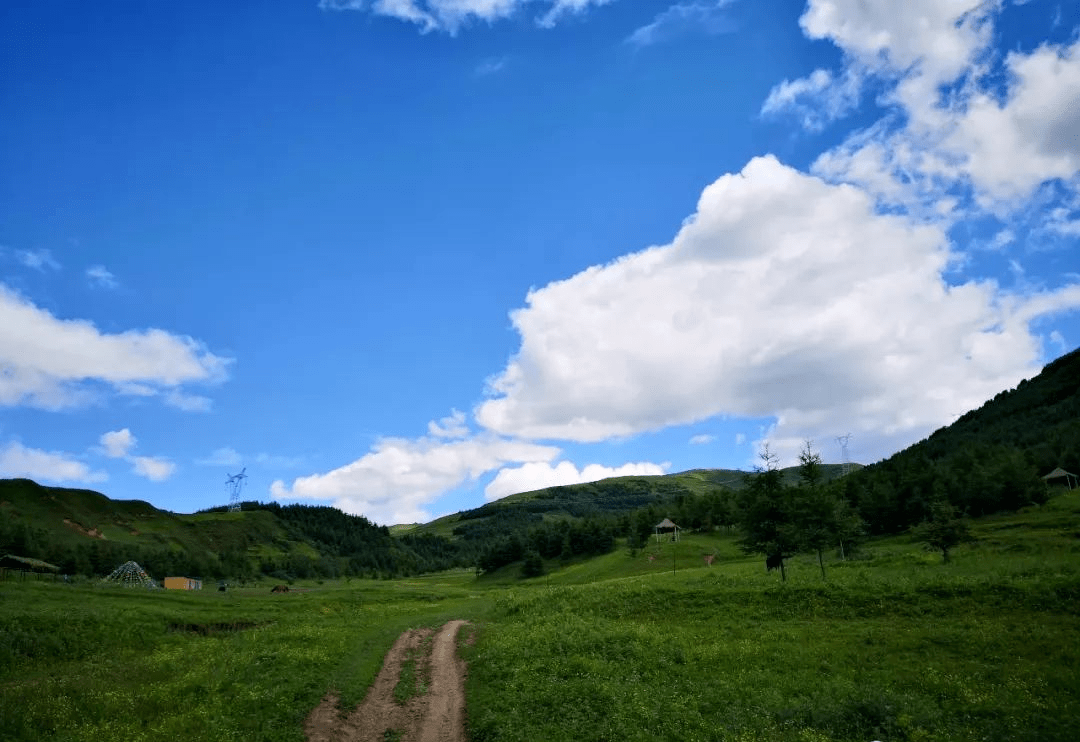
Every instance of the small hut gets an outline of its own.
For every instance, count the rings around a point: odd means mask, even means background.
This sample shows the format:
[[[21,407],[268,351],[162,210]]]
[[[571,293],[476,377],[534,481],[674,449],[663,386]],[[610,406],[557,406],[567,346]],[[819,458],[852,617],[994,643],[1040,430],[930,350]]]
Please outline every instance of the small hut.
[[[54,579],[60,570],[58,566],[36,559],[8,554],[0,558],[0,578],[5,578],[13,574],[24,580],[33,574],[34,579],[40,579],[46,575],[50,576]]]
[[[661,541],[661,534],[671,534],[671,541],[678,542],[680,537],[680,528],[668,518],[666,518],[655,526],[655,532],[657,543]]]
[[[165,577],[163,581],[163,587],[166,589],[191,590],[201,590],[202,587],[201,580],[184,577]]]
[[[1049,488],[1071,490],[1080,486],[1080,478],[1076,475],[1066,471],[1059,466],[1048,474],[1042,477]]]

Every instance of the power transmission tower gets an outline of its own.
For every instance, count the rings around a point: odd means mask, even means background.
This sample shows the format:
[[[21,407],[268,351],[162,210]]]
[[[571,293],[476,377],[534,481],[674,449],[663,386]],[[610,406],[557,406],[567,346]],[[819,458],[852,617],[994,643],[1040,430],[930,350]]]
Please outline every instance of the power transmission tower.
[[[240,511],[240,495],[243,487],[244,481],[247,477],[246,473],[246,467],[244,467],[239,474],[233,475],[229,475],[225,483],[226,489],[230,496],[228,508],[228,512],[235,512]]]
[[[848,448],[848,444],[853,435],[849,433],[842,436],[837,436],[836,439],[841,448],[842,462],[841,476],[845,476],[850,473],[852,466],[849,456]]]

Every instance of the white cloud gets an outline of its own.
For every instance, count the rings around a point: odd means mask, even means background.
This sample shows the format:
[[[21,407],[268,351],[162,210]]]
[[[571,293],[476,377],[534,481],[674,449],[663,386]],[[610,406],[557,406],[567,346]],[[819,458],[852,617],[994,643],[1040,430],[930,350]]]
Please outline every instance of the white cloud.
[[[240,467],[245,460],[253,461],[263,467],[278,468],[293,468],[302,464],[302,458],[275,455],[262,452],[252,455],[246,456],[231,447],[222,447],[214,450],[207,458],[195,459],[195,464],[201,466]]]
[[[480,425],[507,436],[589,442],[698,421],[719,414],[776,418],[774,449],[792,460],[802,440],[849,430],[860,436],[866,455],[884,456],[925,435],[958,409],[968,409],[1037,371],[1040,345],[1028,324],[1041,315],[1080,308],[1080,284],[1028,299],[1003,292],[993,282],[946,283],[941,276],[953,257],[944,227],[877,212],[872,198],[855,187],[829,184],[766,157],[753,159],[740,174],[723,176],[703,192],[697,210],[669,246],[651,248],[529,292],[526,307],[511,314],[521,338],[520,350],[490,385],[491,398],[479,405],[475,416]]]
[[[122,458],[127,456],[136,443],[136,439],[127,427],[117,431],[106,432],[100,437],[99,441],[104,450],[106,456],[112,458]]]
[[[134,473],[155,482],[163,481],[169,478],[175,471],[175,464],[167,459],[160,457],[134,457],[132,460]]]
[[[116,334],[103,333],[88,321],[59,319],[0,283],[0,406],[25,405],[48,409],[59,409],[76,405],[92,399],[102,383],[118,394],[169,391],[190,382],[217,382],[224,378],[228,360],[212,354],[199,342],[158,329],[132,330]]]
[[[736,0],[713,0],[709,2],[694,2],[674,4],[656,16],[652,22],[637,29],[627,37],[626,43],[641,47],[672,41],[684,36],[695,34],[717,35],[734,31],[736,26],[723,11]]]
[[[90,484],[104,481],[108,478],[105,472],[91,470],[82,462],[65,453],[28,448],[17,442],[11,442],[0,451],[0,476],[26,478],[38,481],[61,483],[69,482]]]
[[[428,424],[428,432],[430,436],[437,438],[463,438],[469,435],[469,430],[464,413],[455,409],[451,411],[451,415],[441,419],[440,421],[430,421]]]
[[[537,20],[539,25],[546,28],[551,28],[566,16],[584,13],[590,6],[599,6],[608,4],[614,0],[547,0],[551,7],[548,11]]]
[[[196,464],[202,466],[223,466],[228,467],[241,465],[242,459],[241,454],[231,447],[223,447],[214,450],[208,457],[196,460]]]
[[[891,0],[811,0],[800,22],[809,39],[829,39],[845,53],[845,71],[839,77],[821,69],[806,79],[777,86],[764,106],[774,113],[788,108],[802,114],[830,108],[828,100],[848,98],[844,81],[874,79],[886,89],[877,100],[891,116],[866,130],[852,134],[842,145],[820,156],[813,171],[834,180],[859,184],[887,203],[946,217],[964,216],[941,201],[969,188],[976,206],[999,215],[1024,211],[1033,192],[1046,181],[1060,180],[1075,194],[1080,163],[1080,142],[1074,132],[1080,129],[1080,40],[1066,46],[1045,45],[1029,53],[1011,52],[1001,62],[993,51],[993,26],[1003,4],[981,0],[912,0],[899,13]],[[804,123],[813,129],[825,119],[804,115]]]
[[[1056,349],[1057,353],[1062,354],[1068,350],[1068,345],[1063,335],[1058,330],[1054,330],[1050,332],[1048,339],[1051,344],[1053,344]]]
[[[968,69],[974,58],[992,39],[992,27],[989,21],[1000,4],[983,0],[908,0],[900,13],[892,0],[810,0],[799,22],[808,38],[831,40],[856,63],[880,75],[891,76],[914,72],[931,86],[952,80]]]
[[[540,26],[551,27],[568,15],[584,12],[587,8],[606,4],[613,0],[320,0],[319,7],[325,10],[341,11],[346,10],[362,11],[393,18],[420,26],[422,32],[441,31],[454,35],[463,27],[476,22],[493,23],[510,17],[528,6],[541,6],[546,9],[536,21]]]
[[[716,436],[708,434],[699,434],[690,438],[689,443],[692,445],[703,445],[716,441]]]
[[[792,112],[799,117],[804,128],[813,131],[819,131],[827,124],[841,117],[853,109],[858,102],[861,83],[858,73],[852,68],[848,68],[842,80],[836,80],[828,70],[816,69],[809,76],[794,80],[785,80],[772,89],[761,109],[761,116],[773,117]]]
[[[260,452],[254,456],[255,462],[265,467],[282,468],[294,468],[302,465],[304,461],[302,457],[294,457],[269,454],[264,452]]]
[[[131,452],[137,446],[137,439],[127,427],[119,430],[106,432],[100,436],[99,441],[101,448],[97,451],[109,458],[122,459],[132,464],[132,472],[155,482],[163,481],[169,478],[175,470],[175,464],[163,457],[133,456]]]
[[[736,445],[742,445],[746,443],[746,435],[743,433],[737,433],[734,440]]]
[[[345,512],[364,515],[378,523],[399,523],[427,521],[430,515],[424,508],[444,493],[508,463],[550,461],[561,453],[558,448],[486,435],[456,440],[433,437],[422,437],[418,439],[384,438],[376,442],[371,451],[356,461],[326,473],[297,478],[290,487],[278,479],[271,485],[271,495],[276,499],[303,499],[326,500]]]
[[[207,412],[211,410],[212,406],[212,400],[206,396],[186,394],[175,389],[172,389],[165,394],[163,399],[166,404],[177,409],[188,412]]]
[[[961,166],[987,199],[1008,201],[1027,196],[1041,183],[1050,179],[1070,179],[1080,171],[1080,74],[1080,40],[1068,47],[1044,46],[1027,55],[1015,53],[1008,54],[1006,65],[1011,81],[1007,99],[1001,104],[991,93],[982,91],[971,96],[965,111],[954,117],[954,128],[940,145],[945,152],[963,160]]]
[[[554,466],[548,461],[529,462],[517,467],[502,468],[485,489],[485,500],[491,501],[513,494],[533,491],[549,487],[592,482],[614,477],[654,475],[665,474],[669,465],[646,462],[628,463],[618,467],[611,467],[595,464],[588,465],[580,470],[571,461],[561,461]]]
[[[91,284],[98,287],[111,289],[117,287],[118,283],[113,274],[101,265],[95,265],[86,269],[85,274]]]
[[[26,267],[43,272],[47,269],[58,270],[61,266],[48,249],[41,249],[37,250],[20,250],[15,252],[16,259]]]

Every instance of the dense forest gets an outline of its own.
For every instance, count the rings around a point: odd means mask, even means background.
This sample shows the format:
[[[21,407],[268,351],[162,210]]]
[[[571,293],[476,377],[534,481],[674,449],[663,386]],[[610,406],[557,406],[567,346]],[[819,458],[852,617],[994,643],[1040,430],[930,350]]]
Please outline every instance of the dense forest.
[[[745,549],[781,559],[797,552],[852,547],[864,536],[905,532],[912,528],[948,530],[942,520],[1018,509],[1045,501],[1051,492],[1042,477],[1057,467],[1080,473],[1080,350],[1049,363],[1039,376],[1003,393],[921,441],[883,461],[841,475],[842,467],[824,464],[808,441],[798,466],[780,470],[766,448],[757,471],[702,470],[658,477],[629,477],[547,489],[494,502],[453,516],[448,537],[419,527],[398,536],[360,516],[348,515],[332,507],[245,502],[237,514],[218,507],[192,516],[175,516],[138,501],[111,501],[98,493],[43,487],[27,480],[0,480],[0,552],[33,557],[55,564],[66,574],[103,575],[125,560],[136,560],[153,575],[180,574],[205,579],[250,579],[264,574],[283,580],[342,576],[397,577],[457,567],[473,567],[485,573],[521,561],[525,575],[542,573],[543,561],[601,554],[613,549],[620,538],[632,549],[644,545],[658,522],[667,516],[687,530],[727,529],[741,533]],[[76,510],[81,514],[63,518],[66,525],[115,522],[117,537],[80,538],[67,528],[44,525]],[[141,527],[158,532],[132,539]]]

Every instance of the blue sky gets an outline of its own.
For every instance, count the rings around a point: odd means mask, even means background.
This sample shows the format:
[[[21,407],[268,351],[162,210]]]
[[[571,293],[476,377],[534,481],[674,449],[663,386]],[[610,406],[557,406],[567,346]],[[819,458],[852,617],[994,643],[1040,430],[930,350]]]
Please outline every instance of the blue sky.
[[[912,444],[1080,343],[1080,7],[1055,1],[912,0],[900,11],[890,0],[692,0],[277,0],[273,2],[13,0],[0,6],[0,474],[23,476],[187,512],[227,502],[225,478],[247,466],[246,499],[330,504],[386,524],[430,519],[518,491],[618,474],[675,472],[698,467],[749,468],[764,441],[789,464],[804,439],[812,439],[827,461],[840,460],[837,436],[850,433],[850,457],[868,464]]]

